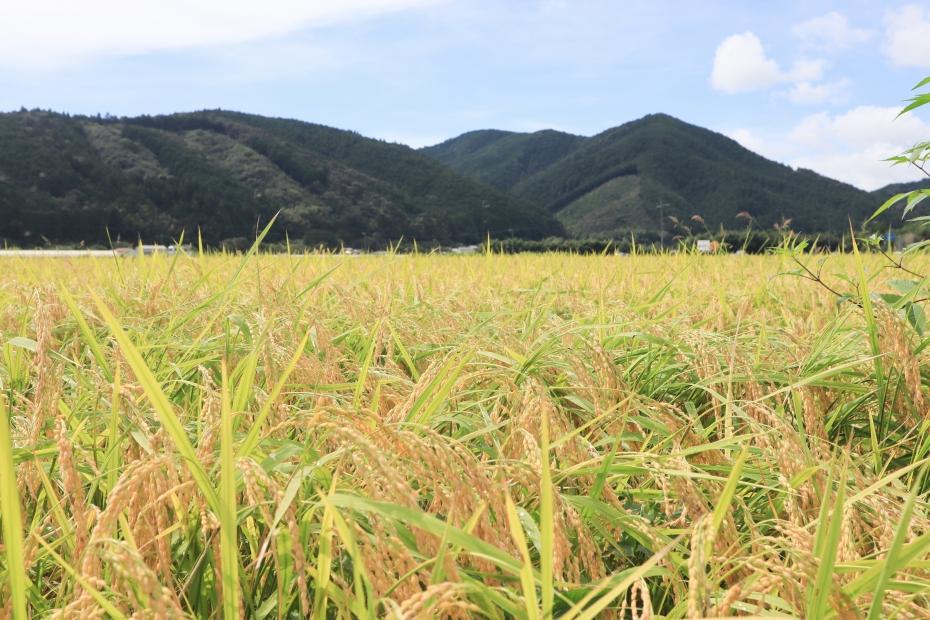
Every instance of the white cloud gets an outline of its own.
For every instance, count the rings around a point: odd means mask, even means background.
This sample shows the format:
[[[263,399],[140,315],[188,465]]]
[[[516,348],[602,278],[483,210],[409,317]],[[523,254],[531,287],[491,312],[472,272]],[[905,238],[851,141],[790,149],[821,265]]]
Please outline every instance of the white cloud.
[[[730,93],[744,92],[769,88],[782,81],[783,76],[776,62],[767,57],[760,39],[750,31],[740,34],[732,35],[723,40],[716,49],[711,79],[715,89]]]
[[[744,127],[723,132],[744,146],[764,156],[796,167],[810,169],[828,177],[843,181],[866,190],[876,189],[890,183],[910,181],[924,178],[921,172],[912,167],[892,166],[885,160],[907,148],[917,141],[930,137],[930,124],[911,113],[896,119],[899,107],[858,106],[841,113],[820,112],[806,116],[789,132],[774,131],[764,127]]]
[[[797,82],[784,94],[790,102],[797,104],[819,104],[828,103],[837,104],[846,102],[849,97],[849,89],[852,83],[849,79],[844,78],[836,81],[820,83],[815,83],[808,81]]]
[[[872,190],[889,183],[919,179],[922,175],[916,169],[903,166],[891,166],[885,159],[898,153],[920,140],[930,137],[930,125],[910,113],[896,119],[899,107],[859,106],[842,114],[834,115],[824,112],[807,116],[789,134],[789,140],[803,151],[790,160],[791,165],[813,169],[822,174],[845,181],[862,188]]]
[[[826,60],[818,59],[813,60],[803,59],[795,62],[791,70],[783,75],[781,80],[790,82],[805,81],[813,81],[821,79],[827,66]]]
[[[834,142],[857,148],[880,142],[899,144],[904,148],[930,136],[930,126],[913,114],[906,114],[896,119],[900,109],[896,107],[870,106],[859,106],[839,115],[833,115],[823,112],[806,117],[791,133],[790,137],[793,141],[811,146],[823,146]]]
[[[881,161],[891,154],[896,152],[892,144],[878,143],[858,151],[846,152],[833,152],[799,157],[790,162],[792,166],[811,169],[825,176],[840,180],[869,191],[880,188],[891,183],[914,181],[924,178],[918,171],[902,166],[892,166],[887,162]]]
[[[924,68],[930,68],[930,11],[918,5],[908,5],[898,10],[888,12],[886,16],[885,38],[883,50],[895,65]]]
[[[874,35],[872,31],[851,26],[846,16],[834,11],[798,24],[793,27],[793,33],[800,41],[803,47],[822,52],[837,52],[867,41]]]
[[[723,40],[716,49],[711,77],[711,83],[715,89],[728,93],[736,93],[763,90],[782,83],[812,82],[821,79],[827,64],[823,59],[802,59],[794,63],[790,70],[782,70],[776,61],[767,56],[761,41],[753,32],[747,31],[740,34],[732,35]]]
[[[794,142],[809,147],[817,148],[826,144],[829,127],[832,121],[831,116],[825,111],[805,117],[791,132],[788,137]]]
[[[139,0],[84,0],[80,2],[64,2],[60,0],[35,0],[20,2],[13,0],[0,3],[0,66],[24,69],[65,66],[96,56],[139,54],[160,51],[221,46],[291,33],[298,29],[369,17],[379,14],[431,4],[436,0],[340,0],[336,2],[309,0],[264,0],[260,4],[250,0],[163,0],[159,2]]]

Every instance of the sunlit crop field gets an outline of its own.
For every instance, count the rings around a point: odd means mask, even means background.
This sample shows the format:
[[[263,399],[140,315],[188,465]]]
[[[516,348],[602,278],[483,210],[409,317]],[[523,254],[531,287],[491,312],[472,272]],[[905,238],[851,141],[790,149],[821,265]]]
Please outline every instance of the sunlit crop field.
[[[929,453],[926,340],[879,296],[901,272],[877,256],[830,255],[822,271],[826,283],[852,298],[845,302],[815,282],[783,274],[797,267],[787,256],[343,256],[197,255],[58,259],[0,260],[0,491],[3,551],[0,561],[0,617],[27,612],[33,617],[460,618],[928,617],[930,613],[930,516],[921,475]],[[907,267],[930,273],[930,261],[917,257]]]

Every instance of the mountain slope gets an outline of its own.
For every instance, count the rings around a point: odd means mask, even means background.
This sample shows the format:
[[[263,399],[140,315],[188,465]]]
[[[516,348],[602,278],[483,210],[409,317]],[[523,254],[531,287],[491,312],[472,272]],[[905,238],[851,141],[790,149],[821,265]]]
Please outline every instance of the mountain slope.
[[[281,210],[280,223],[273,231],[273,238],[303,239],[308,243],[380,244],[402,237],[426,243],[478,242],[487,235],[537,238],[564,233],[560,224],[549,214],[527,202],[460,175],[444,165],[408,147],[365,138],[356,133],[297,121],[220,111],[119,119],[78,117],[36,111],[0,114],[0,240],[10,243],[73,242],[103,243],[108,237],[168,241],[185,229],[189,237],[200,228],[207,243],[253,236],[257,225]]]
[[[422,152],[453,167],[459,172],[506,191],[523,180],[543,170],[568,155],[584,142],[584,138],[559,131],[545,130],[528,134],[491,130],[480,130],[467,133],[434,146],[423,148]]]
[[[851,186],[822,176],[808,170],[796,170],[758,156],[727,137],[662,114],[654,114],[578,141],[562,155],[554,150],[514,156],[553,161],[509,187],[511,194],[539,205],[556,214],[570,232],[578,236],[616,236],[630,231],[657,230],[659,223],[656,205],[665,202],[666,230],[685,232],[685,228],[745,227],[746,218],[737,214],[750,213],[756,226],[770,227],[788,217],[797,231],[845,231],[850,217],[855,224],[867,218],[876,206],[875,196]],[[442,145],[443,161],[458,171],[477,178],[492,179],[501,173],[490,159],[460,154],[454,139]],[[518,136],[528,137],[536,134],[516,134],[497,139],[516,143]],[[523,144],[528,149],[539,148],[530,140]],[[437,157],[433,146],[423,152]],[[683,224],[676,231],[672,217]],[[490,164],[488,169],[478,168],[479,163]]]
[[[879,205],[883,203],[893,196],[897,194],[908,192],[919,189],[930,189],[930,179],[918,180],[920,181],[890,184],[870,192],[876,199]]]

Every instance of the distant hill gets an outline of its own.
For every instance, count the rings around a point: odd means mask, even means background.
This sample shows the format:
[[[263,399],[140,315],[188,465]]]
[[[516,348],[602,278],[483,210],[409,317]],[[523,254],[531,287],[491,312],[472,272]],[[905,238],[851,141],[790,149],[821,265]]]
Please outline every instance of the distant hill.
[[[870,192],[876,199],[878,206],[882,204],[894,195],[920,189],[930,189],[930,179],[927,179],[918,181],[905,183],[899,183],[891,184]]]
[[[70,243],[106,243],[108,230],[112,239],[169,241],[185,229],[190,240],[199,227],[208,243],[253,237],[257,227],[282,210],[272,236],[317,243],[380,244],[403,237],[424,242],[469,243],[483,240],[487,235],[535,238],[565,234],[559,222],[542,208],[459,174],[434,159],[405,146],[366,138],[356,133],[298,121],[219,111],[121,119],[71,116],[39,111],[0,114],[0,241],[13,244]]]
[[[889,186],[870,193],[806,170],[797,170],[763,158],[722,135],[659,113],[586,137],[550,130],[526,133],[491,130],[474,131],[419,151],[346,131],[304,122],[224,111],[210,111],[138,118],[84,117],[37,111],[0,114],[0,244],[107,244],[107,238],[169,242],[185,229],[189,240],[200,229],[206,242],[243,244],[278,211],[282,213],[270,239],[302,240],[308,244],[382,245],[402,237],[425,244],[476,243],[487,236],[537,239],[552,236],[603,238],[658,230],[660,202],[667,236],[718,228],[743,229],[751,219],[754,228],[768,228],[789,218],[793,229],[802,232],[845,231],[849,222],[862,223],[890,194],[930,183]]]
[[[479,130],[464,134],[458,137],[421,150],[426,154],[453,167],[459,172],[505,191],[509,191],[520,182],[564,158],[585,142],[585,138],[567,133],[551,130],[545,130],[527,134],[494,130]]]
[[[787,218],[793,229],[804,232],[844,231],[849,221],[862,222],[880,203],[874,195],[806,169],[797,170],[761,157],[723,135],[662,114],[654,114],[587,138],[557,132],[515,133],[495,131],[472,132],[421,151],[456,170],[510,192],[514,196],[544,207],[558,218],[572,235],[598,237],[659,229],[658,203],[664,203],[665,226],[670,235],[685,229],[676,229],[672,218],[696,232],[708,227],[744,228],[750,213],[755,226],[769,228]]]

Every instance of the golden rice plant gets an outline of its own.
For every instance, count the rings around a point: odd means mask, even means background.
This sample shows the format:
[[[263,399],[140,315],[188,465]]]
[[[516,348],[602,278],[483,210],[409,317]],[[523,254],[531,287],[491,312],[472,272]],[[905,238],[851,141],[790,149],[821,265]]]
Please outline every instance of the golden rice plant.
[[[923,618],[930,614],[930,531],[927,339],[883,293],[894,284],[895,271],[871,254],[827,255],[820,275],[846,298],[788,273],[797,267],[790,256],[440,255],[265,255],[254,249],[245,255],[203,253],[114,259],[2,259],[0,266],[0,617],[493,618],[699,618],[712,617]],[[915,254],[908,268],[926,273],[930,261]]]

